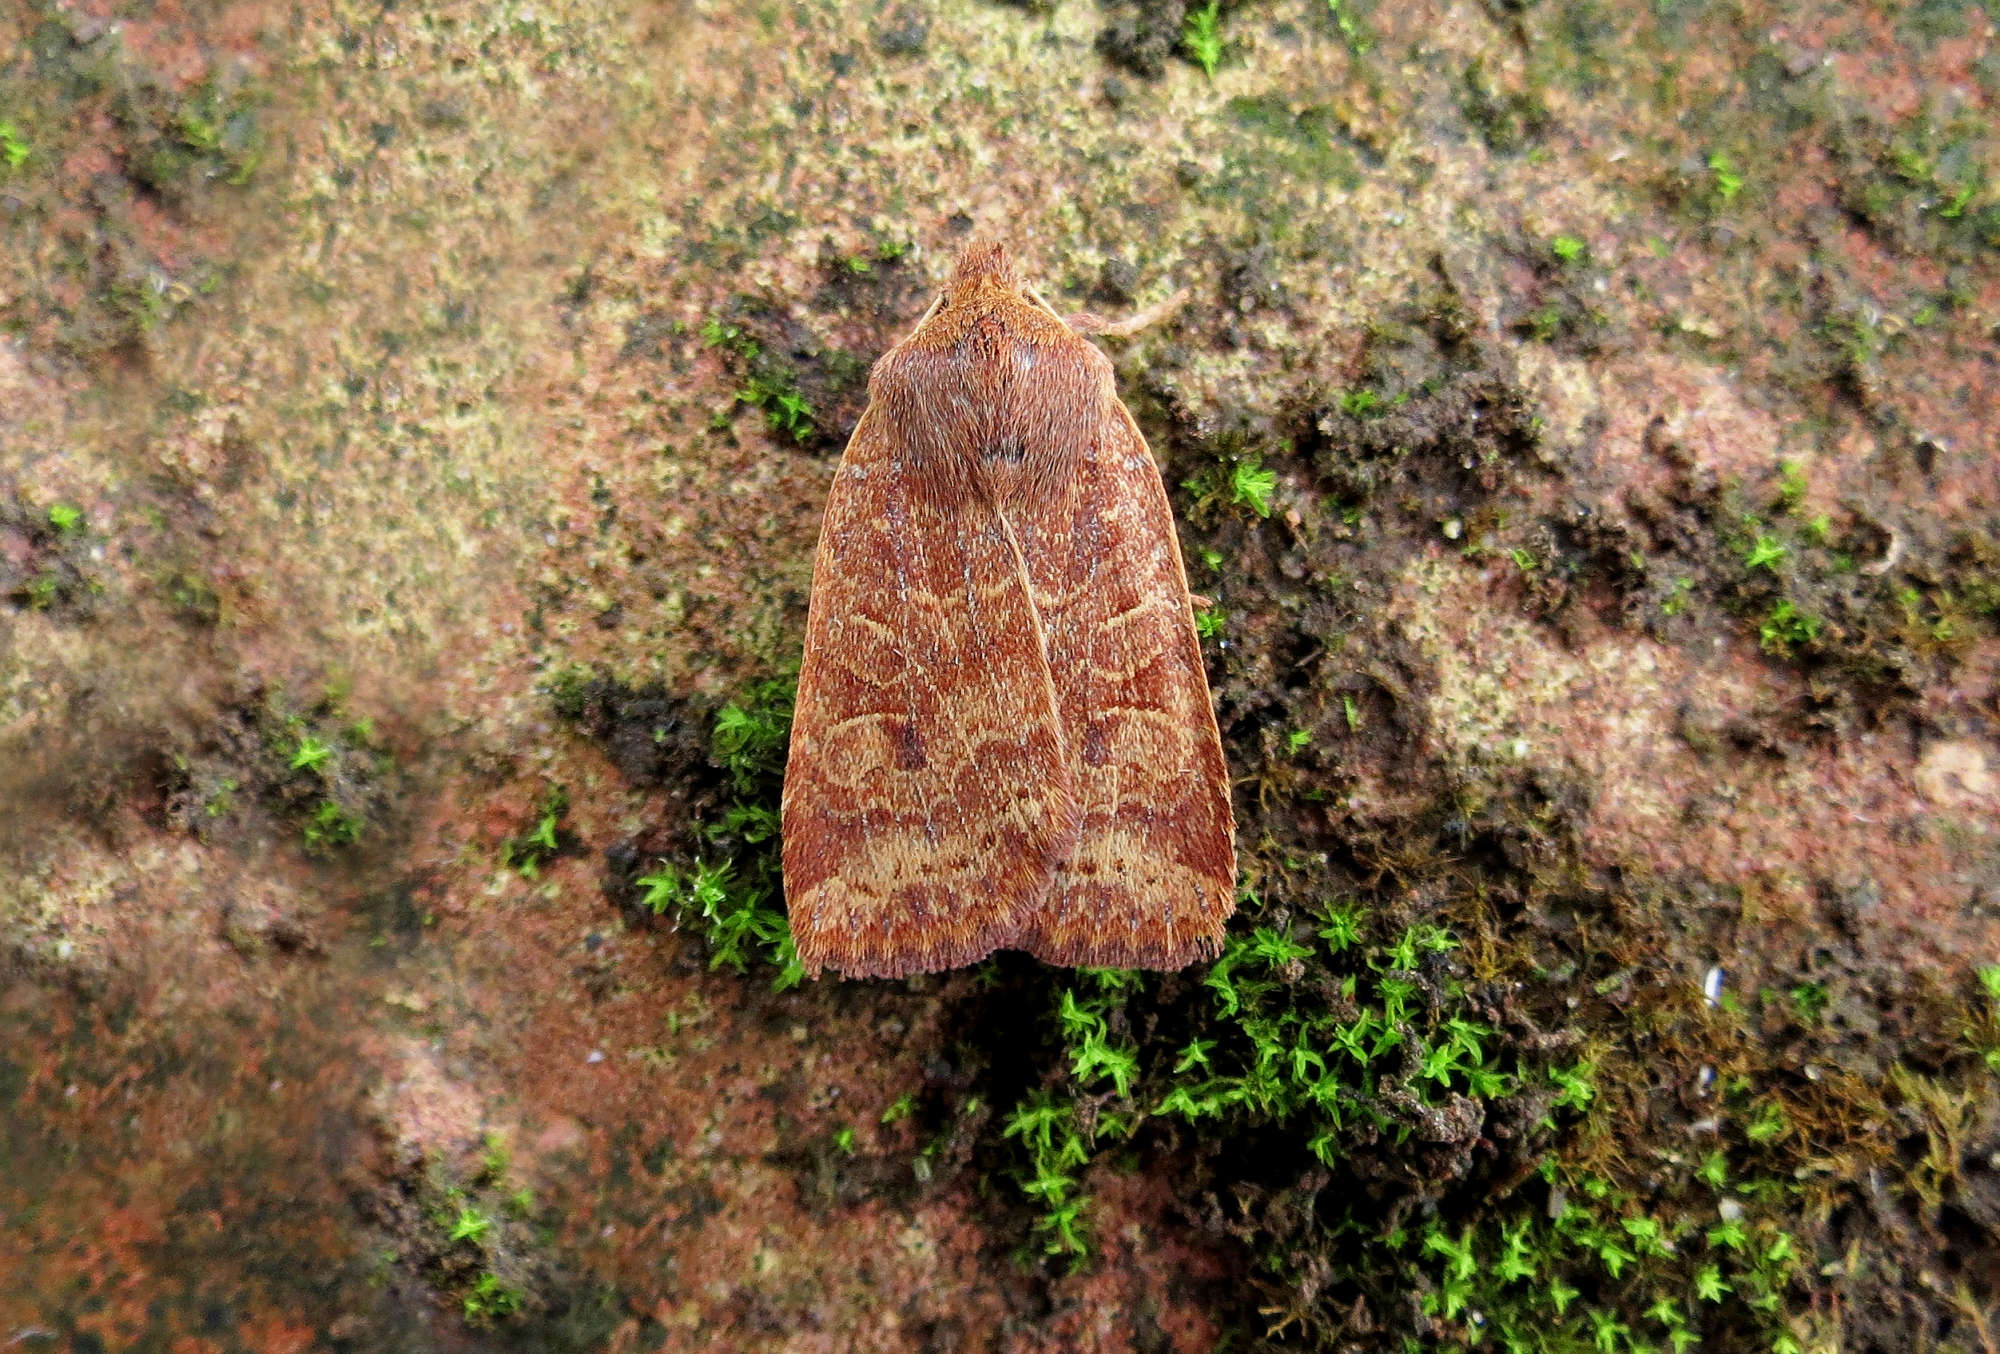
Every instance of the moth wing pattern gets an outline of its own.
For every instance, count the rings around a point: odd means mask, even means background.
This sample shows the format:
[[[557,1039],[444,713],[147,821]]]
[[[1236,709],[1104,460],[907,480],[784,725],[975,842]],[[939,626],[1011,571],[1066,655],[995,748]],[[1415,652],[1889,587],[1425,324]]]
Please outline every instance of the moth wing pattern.
[[[1034,582],[1081,821],[1077,841],[1020,944],[1047,962],[1069,965],[1174,968],[1220,953],[1224,923],[1234,907],[1235,869],[1229,783],[1171,510],[1157,465],[1132,417],[1112,390],[1108,360],[1079,338],[1077,347],[1102,370],[1101,416],[1079,437],[1072,490],[1023,522],[1025,562]]]
[[[967,964],[1014,941],[1049,887],[1055,862],[1074,845],[1077,817],[1053,690],[1020,552],[1005,520],[989,501],[926,480],[937,473],[911,448],[899,446],[894,423],[877,405],[863,414],[832,485],[815,564],[807,633],[782,803],[782,855],[788,906],[800,961],[810,974],[830,966],[849,976],[898,976]]]

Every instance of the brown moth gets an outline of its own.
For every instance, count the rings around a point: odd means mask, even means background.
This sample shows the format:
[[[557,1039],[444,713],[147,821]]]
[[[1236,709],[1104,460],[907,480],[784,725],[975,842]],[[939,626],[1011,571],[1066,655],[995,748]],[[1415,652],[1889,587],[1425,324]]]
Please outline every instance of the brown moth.
[[[1233,826],[1228,780],[1168,499],[1146,442],[1114,390],[1111,362],[1019,282],[1001,246],[972,244],[916,330],[873,366],[868,400],[831,487],[816,562],[782,807],[783,881],[799,957],[807,971],[895,977],[963,965],[1008,947],[1063,965],[1174,968],[1217,953],[1234,898]]]

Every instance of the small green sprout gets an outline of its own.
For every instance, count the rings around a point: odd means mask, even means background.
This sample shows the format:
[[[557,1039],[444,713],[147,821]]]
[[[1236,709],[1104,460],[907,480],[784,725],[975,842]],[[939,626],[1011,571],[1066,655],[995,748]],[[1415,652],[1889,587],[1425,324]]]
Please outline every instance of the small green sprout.
[[[1524,572],[1529,572],[1538,568],[1539,562],[1533,553],[1523,547],[1514,547],[1509,550],[1509,556],[1516,566]]]
[[[1348,6],[1345,0],[1326,0],[1329,12],[1353,56],[1364,56],[1373,44],[1373,39],[1359,19]]]
[[[1383,408],[1382,397],[1375,391],[1366,387],[1344,392],[1337,397],[1336,404],[1341,411],[1354,418],[1365,418],[1378,414]]]
[[[916,1098],[913,1092],[905,1092],[887,1107],[881,1116],[880,1121],[883,1125],[893,1124],[910,1117],[916,1112]]]
[[[1318,930],[1319,937],[1327,941],[1333,953],[1340,953],[1359,945],[1362,939],[1361,913],[1358,907],[1342,905],[1328,907],[1325,916],[1326,924]]]
[[[487,1132],[483,1138],[483,1149],[480,1166],[480,1177],[485,1180],[496,1181],[504,1177],[511,1163],[511,1157],[504,1137],[494,1132]]]
[[[520,1291],[506,1284],[490,1271],[482,1273],[463,1297],[463,1312],[468,1320],[504,1317],[519,1313],[525,1297]]]
[[[804,441],[813,431],[812,410],[805,400],[794,391],[779,391],[770,400],[767,416],[770,426],[775,430],[787,433],[797,441]]]
[[[210,818],[218,818],[229,812],[234,794],[240,787],[239,782],[234,778],[224,778],[203,804],[204,815]]]
[[[1801,1021],[1809,1025],[1818,1023],[1830,1004],[1830,995],[1826,986],[1821,982],[1809,980],[1795,985],[1790,992],[1791,1001]]]
[[[1357,702],[1352,695],[1343,694],[1341,698],[1345,722],[1350,732],[1359,732],[1363,726],[1364,717]]]
[[[61,581],[57,574],[44,568],[23,586],[22,591],[31,610],[47,610],[53,607],[61,592]]]
[[[1981,966],[1977,971],[1978,981],[1988,998],[1996,1003],[2000,1003],[2000,964]]]
[[[843,1126],[834,1133],[833,1138],[834,1145],[843,1155],[852,1157],[856,1151],[857,1138],[856,1131],[852,1126]]]
[[[1564,234],[1555,236],[1551,243],[1550,248],[1555,257],[1565,263],[1575,263],[1582,259],[1586,250],[1586,244],[1580,237]]]
[[[1758,1111],[1756,1115],[1744,1128],[1745,1135],[1750,1141],[1760,1144],[1772,1142],[1783,1136],[1789,1127],[1789,1121],[1782,1107],[1774,1103],[1765,1103]]]
[[[1672,1253],[1666,1244],[1664,1230],[1658,1221],[1650,1217],[1634,1217],[1622,1219],[1622,1225],[1640,1256],[1664,1257]]]
[[[1203,547],[1200,551],[1200,557],[1204,565],[1212,572],[1220,572],[1226,558],[1221,551],[1210,547]]]
[[[1196,612],[1194,618],[1197,631],[1202,639],[1217,639],[1223,634],[1226,626],[1226,612],[1219,607],[1211,607]]]
[[[10,120],[0,119],[0,158],[9,170],[17,169],[29,158],[31,151],[18,126]]]
[[[1752,569],[1765,568],[1776,573],[1777,565],[1785,559],[1789,553],[1788,547],[1769,534],[1759,534],[1746,552],[1746,567]]]
[[[541,848],[552,853],[558,848],[557,833],[558,815],[554,810],[544,812],[525,840],[529,846]]]
[[[1286,754],[1295,756],[1310,746],[1312,742],[1312,733],[1308,730],[1296,729],[1289,732],[1286,736]]]
[[[714,758],[724,767],[740,790],[751,790],[757,777],[782,762],[792,715],[789,696],[782,700],[753,700],[741,704],[731,701],[715,715],[711,744]]]
[[[1313,953],[1311,946],[1299,944],[1283,931],[1268,927],[1258,927],[1252,933],[1248,954],[1272,969],[1280,968],[1294,961],[1309,958]]]
[[[1261,518],[1269,518],[1271,511],[1270,499],[1277,486],[1277,474],[1261,466],[1255,456],[1237,462],[1231,471],[1230,492],[1232,501],[1248,508]]]
[[[1629,1347],[1630,1328],[1624,1323],[1617,1321],[1613,1313],[1602,1309],[1590,1309],[1587,1314],[1592,1326],[1591,1338],[1600,1354],[1615,1354],[1622,1347]],[[1618,1277],[1617,1270],[1612,1268],[1612,1277]]]
[[[492,1226],[492,1219],[471,1205],[462,1205],[459,1210],[449,1231],[448,1239],[451,1243],[468,1242],[478,1246]]]
[[[1584,1112],[1596,1097],[1594,1079],[1596,1070],[1594,1065],[1586,1060],[1570,1068],[1553,1067],[1549,1068],[1549,1077],[1558,1092],[1551,1104],[1551,1109],[1569,1109]]]
[[[1795,459],[1788,459],[1781,464],[1778,490],[1780,506],[1788,511],[1796,507],[1805,497],[1809,489],[1809,482],[1802,463]]]
[[[324,768],[332,756],[332,748],[321,739],[309,732],[301,735],[288,767],[293,771],[304,770],[324,775]]]
[[[663,914],[672,906],[678,904],[681,898],[681,880],[677,871],[667,862],[662,860],[654,872],[638,878],[635,883],[644,891],[639,902],[657,916]]]
[[[1206,1071],[1211,1066],[1209,1056],[1218,1041],[1195,1039],[1183,1048],[1173,1070],[1177,1074],[1199,1067]]]
[[[1537,1269],[1530,1252],[1530,1243],[1527,1237],[1528,1224],[1526,1220],[1520,1220],[1510,1225],[1502,1224],[1502,1253],[1494,1268],[1494,1274],[1506,1284],[1534,1278]]]
[[[1804,533],[1808,541],[1816,545],[1824,546],[1831,540],[1832,528],[1830,515],[1822,513],[1809,520],[1804,527]]]
[[[354,843],[361,835],[363,824],[359,817],[349,812],[334,800],[325,798],[306,821],[303,831],[307,844],[315,848],[348,845]]]
[[[1738,173],[1730,157],[1723,152],[1717,151],[1708,156],[1707,165],[1713,177],[1714,191],[1724,204],[1731,202],[1744,186],[1744,181]]]
[[[1212,80],[1223,51],[1223,42],[1220,31],[1219,0],[1212,0],[1204,9],[1190,11],[1187,15],[1182,35],[1183,44],[1191,57],[1199,64],[1208,78]]]
[[[1789,655],[1796,646],[1810,643],[1818,637],[1822,627],[1821,621],[1816,617],[1800,611],[1790,599],[1780,599],[1759,629],[1760,645],[1765,652],[1780,655]]]
[[[503,867],[515,869],[523,878],[532,880],[538,877],[541,869],[559,854],[562,848],[559,832],[561,820],[568,807],[567,793],[560,787],[553,787],[545,796],[535,823],[526,833],[505,840],[500,849]]]
[[[83,523],[83,512],[75,506],[59,503],[50,507],[47,514],[47,519],[51,527],[60,534],[67,534],[79,530]]]

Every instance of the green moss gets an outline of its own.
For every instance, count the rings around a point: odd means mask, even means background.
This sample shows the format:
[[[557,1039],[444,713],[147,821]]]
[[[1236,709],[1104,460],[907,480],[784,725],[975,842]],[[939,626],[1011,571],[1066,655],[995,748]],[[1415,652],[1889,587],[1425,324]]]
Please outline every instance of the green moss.
[[[1551,115],[1537,85],[1520,90],[1505,90],[1489,73],[1482,58],[1473,59],[1462,72],[1459,105],[1463,116],[1491,151],[1517,154],[1535,145],[1551,126]]]
[[[1229,495],[1231,502],[1247,508],[1261,518],[1269,518],[1271,510],[1271,497],[1277,486],[1277,476],[1275,472],[1262,466],[1254,456],[1238,461],[1230,470]]]
[[[524,1297],[522,1291],[506,1283],[492,1272],[481,1273],[462,1297],[462,1311],[468,1322],[477,1323],[503,1319],[517,1314],[522,1308]]]
[[[451,1243],[469,1242],[476,1245],[483,1241],[492,1224],[492,1220],[476,1208],[469,1205],[461,1205],[449,1228],[448,1239]]]
[[[1355,1145],[1416,1136],[1429,1140],[1484,1099],[1510,1097],[1526,1079],[1547,1083],[1547,1069],[1525,1061],[1473,1012],[1461,985],[1443,976],[1439,959],[1459,948],[1458,938],[1436,924],[1414,924],[1368,945],[1362,937],[1377,933],[1353,904],[1329,904],[1308,917],[1247,898],[1247,929],[1231,935],[1219,960],[1192,975],[1200,986],[1164,1019],[1138,1017],[1135,1003],[1151,1006],[1159,979],[1125,971],[1086,971],[1058,988],[1049,1017],[1060,1047],[1065,1095],[1044,1086],[1015,1109],[1005,1132],[1026,1151],[1018,1175],[1023,1191],[1042,1210],[1036,1230],[1049,1253],[1076,1256],[1087,1248],[1080,1174],[1106,1142],[1129,1139],[1154,1120],[1214,1140],[1254,1141],[1275,1135],[1326,1165],[1338,1164]]]
[[[725,790],[714,816],[696,826],[700,853],[690,860],[661,860],[635,883],[638,904],[702,936],[709,947],[711,967],[728,967],[742,973],[760,959],[777,969],[772,986],[781,991],[798,985],[804,977],[783,904],[778,847],[778,810],[796,679],[787,677],[761,683],[714,715],[710,743],[710,759],[726,776]]]
[[[304,820],[302,827],[304,840],[309,847],[316,849],[332,849],[351,845],[360,840],[365,826],[361,817],[330,797],[319,802]]]
[[[1711,152],[1706,162],[1710,175],[1710,190],[1718,203],[1725,206],[1733,202],[1744,186],[1744,181],[1731,157],[1723,152]]]
[[[763,411],[769,428],[801,444],[811,441],[817,431],[813,410],[799,390],[796,375],[745,333],[741,326],[710,317],[700,330],[705,345],[727,353],[744,375],[744,383],[735,394],[736,402]],[[717,413],[717,424],[726,423],[726,413]]]
[[[1790,552],[1787,546],[1772,535],[1760,533],[1744,552],[1745,567],[1752,570],[1761,568],[1775,572],[1778,565],[1786,559]]]
[[[19,170],[29,158],[31,150],[19,127],[10,120],[0,118],[0,164],[9,172]]]
[[[269,692],[257,714],[264,764],[244,767],[242,776],[232,774],[224,783],[233,788],[239,778],[257,790],[260,800],[295,822],[308,850],[321,855],[359,843],[384,800],[383,778],[394,767],[391,759],[375,745],[371,723],[346,719],[341,691],[330,688],[319,700],[302,708],[290,704],[281,690]],[[198,833],[228,818],[228,796],[203,804],[203,821],[190,824]],[[195,780],[212,784],[212,776]]]
[[[524,831],[507,839],[501,846],[502,867],[513,870],[526,879],[537,879],[545,866],[574,843],[574,837],[561,826],[570,808],[567,792],[561,786],[553,786],[545,793],[533,824]]]
[[[1190,10],[1185,19],[1181,37],[1183,49],[1211,80],[1224,50],[1220,31],[1219,0],[1211,0],[1205,8]]]
[[[1239,157],[1246,166],[1254,161],[1284,174],[1314,182],[1330,182],[1350,191],[1360,186],[1363,177],[1350,143],[1352,139],[1335,110],[1319,104],[1298,108],[1288,91],[1274,90],[1263,94],[1231,98],[1224,109],[1228,118],[1239,129],[1256,134],[1259,140],[1245,147],[1245,154]]]
[[[258,113],[263,98],[256,88],[211,77],[179,95],[144,81],[129,86],[115,112],[131,138],[127,170],[138,183],[169,197],[184,198],[205,184],[218,182],[238,187],[247,182],[262,161],[263,151]]]
[[[1819,637],[1822,622],[1817,618],[1802,612],[1787,598],[1779,601],[1759,627],[1760,646],[1768,653],[1789,656],[1798,647],[1810,644]]]
[[[1965,1030],[1965,1038],[1989,1069],[2000,1075],[2000,964],[1980,966],[1976,974],[1982,998],[1973,1003],[1971,1016]]]
[[[316,735],[310,732],[302,732],[288,764],[291,770],[304,770],[323,775],[332,756],[332,749]]]
[[[1357,0],[1326,0],[1327,13],[1352,56],[1361,57],[1374,47],[1374,36],[1361,14]]]

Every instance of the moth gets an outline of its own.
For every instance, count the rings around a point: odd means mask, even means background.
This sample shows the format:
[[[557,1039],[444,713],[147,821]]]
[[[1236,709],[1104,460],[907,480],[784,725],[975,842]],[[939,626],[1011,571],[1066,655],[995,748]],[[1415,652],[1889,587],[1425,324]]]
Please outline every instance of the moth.
[[[972,244],[915,330],[874,364],[864,410],[832,483],[814,567],[804,653],[782,798],[783,885],[800,962],[811,975],[898,976],[959,966],[1011,947],[1059,965],[1174,968],[1217,954],[1234,901],[1233,823],[1228,776],[1200,653],[1185,571],[1162,479],[1142,434],[1115,392],[1111,362],[1019,280],[1003,247]]]

